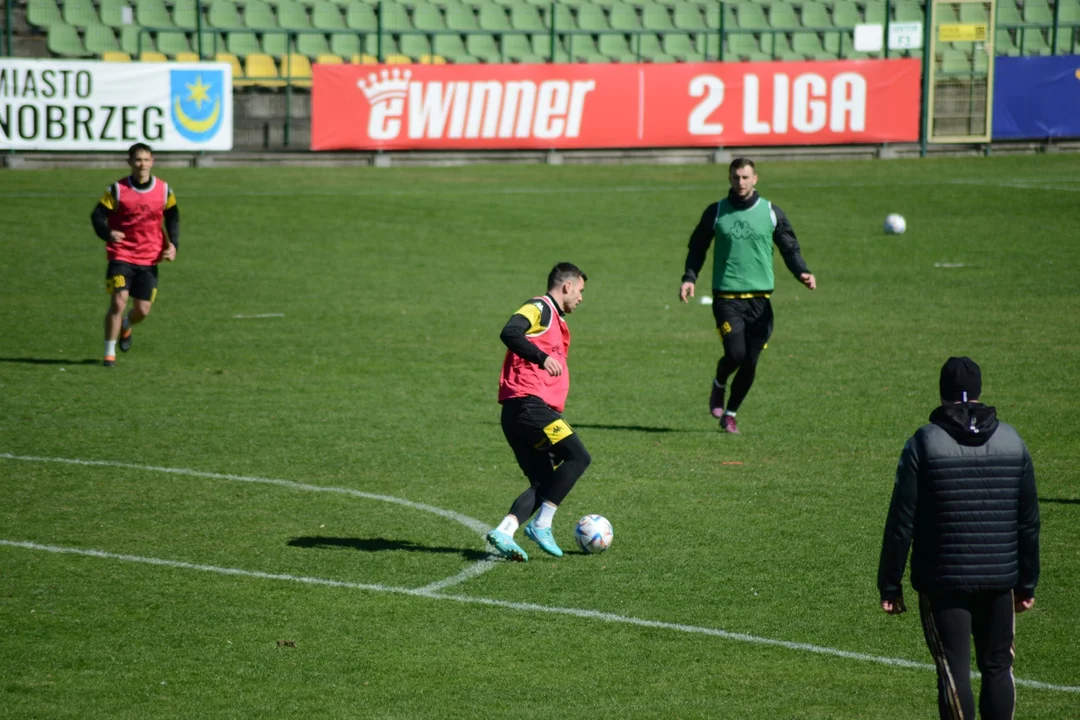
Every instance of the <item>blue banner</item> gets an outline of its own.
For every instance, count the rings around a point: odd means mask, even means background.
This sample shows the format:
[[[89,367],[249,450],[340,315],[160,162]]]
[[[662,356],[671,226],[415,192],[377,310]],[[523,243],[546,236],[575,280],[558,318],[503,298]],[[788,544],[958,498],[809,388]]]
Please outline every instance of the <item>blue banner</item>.
[[[1056,56],[1052,57],[997,57],[994,68],[993,129],[992,136],[994,140],[1017,139],[1080,138],[1080,56]]]

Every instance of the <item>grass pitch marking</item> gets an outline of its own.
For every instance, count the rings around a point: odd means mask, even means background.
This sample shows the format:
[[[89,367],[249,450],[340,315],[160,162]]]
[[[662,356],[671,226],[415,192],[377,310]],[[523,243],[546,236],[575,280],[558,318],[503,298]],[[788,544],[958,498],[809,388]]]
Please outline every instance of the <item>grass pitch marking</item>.
[[[491,528],[482,521],[448,510],[391,496],[369,493],[352,489],[313,485],[285,480],[198,471],[189,469],[148,466],[122,462],[27,456],[21,456],[8,453],[0,453],[0,458],[12,460],[121,468],[230,481],[266,484],[304,491],[337,493],[394,504],[435,514],[454,521],[481,535]],[[466,581],[495,567],[494,554],[491,559],[477,561],[458,574],[433,583],[425,587],[439,589]]]
[[[698,626],[649,620],[600,611],[515,602],[479,597],[442,594],[434,585],[418,589],[405,588],[376,584],[365,584],[320,578],[271,573],[191,563],[182,561],[114,553],[98,550],[47,545],[30,542],[0,539],[0,547],[16,548],[60,554],[68,554],[216,574],[374,592],[390,593],[467,604],[501,608],[516,611],[569,616],[582,619],[715,637],[735,641],[774,647],[896,667],[933,671],[935,666],[926,663],[841,650],[817,645],[780,640]],[[1059,692],[1080,693],[1080,687],[1050,684],[1038,681],[1015,678],[1015,685]],[[976,671],[971,677],[981,677]]]

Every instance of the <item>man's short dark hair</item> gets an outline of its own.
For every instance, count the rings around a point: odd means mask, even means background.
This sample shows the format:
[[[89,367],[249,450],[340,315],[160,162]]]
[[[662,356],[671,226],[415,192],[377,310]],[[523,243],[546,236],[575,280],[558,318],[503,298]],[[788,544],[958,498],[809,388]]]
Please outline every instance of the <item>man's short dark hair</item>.
[[[749,167],[756,172],[756,167],[754,161],[747,157],[737,157],[729,164],[729,174],[745,167]]]
[[[582,272],[579,268],[571,263],[565,262],[557,264],[550,272],[548,278],[548,291],[552,290],[566,282],[579,277],[584,281],[588,279],[586,274]]]
[[[141,143],[136,143],[131,146],[128,151],[128,158],[132,160],[139,151],[145,151],[153,156],[153,152],[151,148],[148,144],[139,142]]]

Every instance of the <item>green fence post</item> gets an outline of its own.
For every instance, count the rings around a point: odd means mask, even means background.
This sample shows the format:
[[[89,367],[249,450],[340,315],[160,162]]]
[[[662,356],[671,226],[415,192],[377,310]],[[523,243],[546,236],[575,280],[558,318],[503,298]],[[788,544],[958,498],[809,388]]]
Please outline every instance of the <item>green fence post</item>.
[[[197,48],[200,61],[204,58],[203,38],[202,27],[202,0],[197,0],[196,5],[196,21],[197,43]]]
[[[724,46],[725,24],[725,3],[721,0],[720,0],[718,4],[719,9],[718,38],[719,45],[717,59],[719,62],[723,62],[724,58]],[[706,60],[707,58],[707,47],[706,49]]]
[[[377,58],[380,63],[384,62],[383,51],[383,3],[381,0],[377,4]]]
[[[12,22],[12,4],[15,0],[6,0],[5,5],[5,49],[8,57],[14,57]]]
[[[929,99],[931,64],[933,60],[930,50],[932,35],[932,0],[926,0],[924,15],[924,30],[922,68],[923,75],[922,80],[922,87],[921,108],[922,120],[920,134],[920,157],[925,158],[927,154],[928,138],[931,120],[930,116]]]
[[[1054,4],[1053,26],[1052,30],[1051,49],[1051,55],[1057,55],[1058,49],[1059,28],[1060,20],[1060,11],[1062,3],[1061,0],[1057,0]]]
[[[285,94],[286,106],[286,114],[283,135],[283,144],[286,149],[290,144],[291,120],[292,82],[291,68],[292,52],[292,47],[295,41],[296,33],[287,33],[286,75],[286,90]]]
[[[885,0],[885,9],[884,42],[884,52],[883,57],[888,60],[889,57],[890,45],[889,39],[891,19],[891,0]],[[928,6],[932,0],[926,0]]]
[[[556,39],[556,5],[553,1],[550,6],[550,40],[549,44],[550,48],[549,55],[549,59],[551,63],[555,63]]]

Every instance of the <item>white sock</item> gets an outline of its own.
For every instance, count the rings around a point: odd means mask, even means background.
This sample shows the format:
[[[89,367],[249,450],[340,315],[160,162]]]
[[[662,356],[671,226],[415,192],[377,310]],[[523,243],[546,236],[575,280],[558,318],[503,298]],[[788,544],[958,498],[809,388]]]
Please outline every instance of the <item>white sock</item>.
[[[544,501],[540,509],[533,522],[534,527],[538,529],[546,529],[551,527],[553,518],[558,506],[548,501]]]
[[[737,412],[728,410],[724,412],[724,415],[729,415],[727,416],[735,417]]]
[[[511,536],[512,537],[516,532],[519,527],[519,522],[515,516],[509,513],[503,520],[497,528],[497,530]]]
[[[116,351],[116,340],[108,341],[108,339],[105,343],[104,355],[107,357],[115,357]]]

